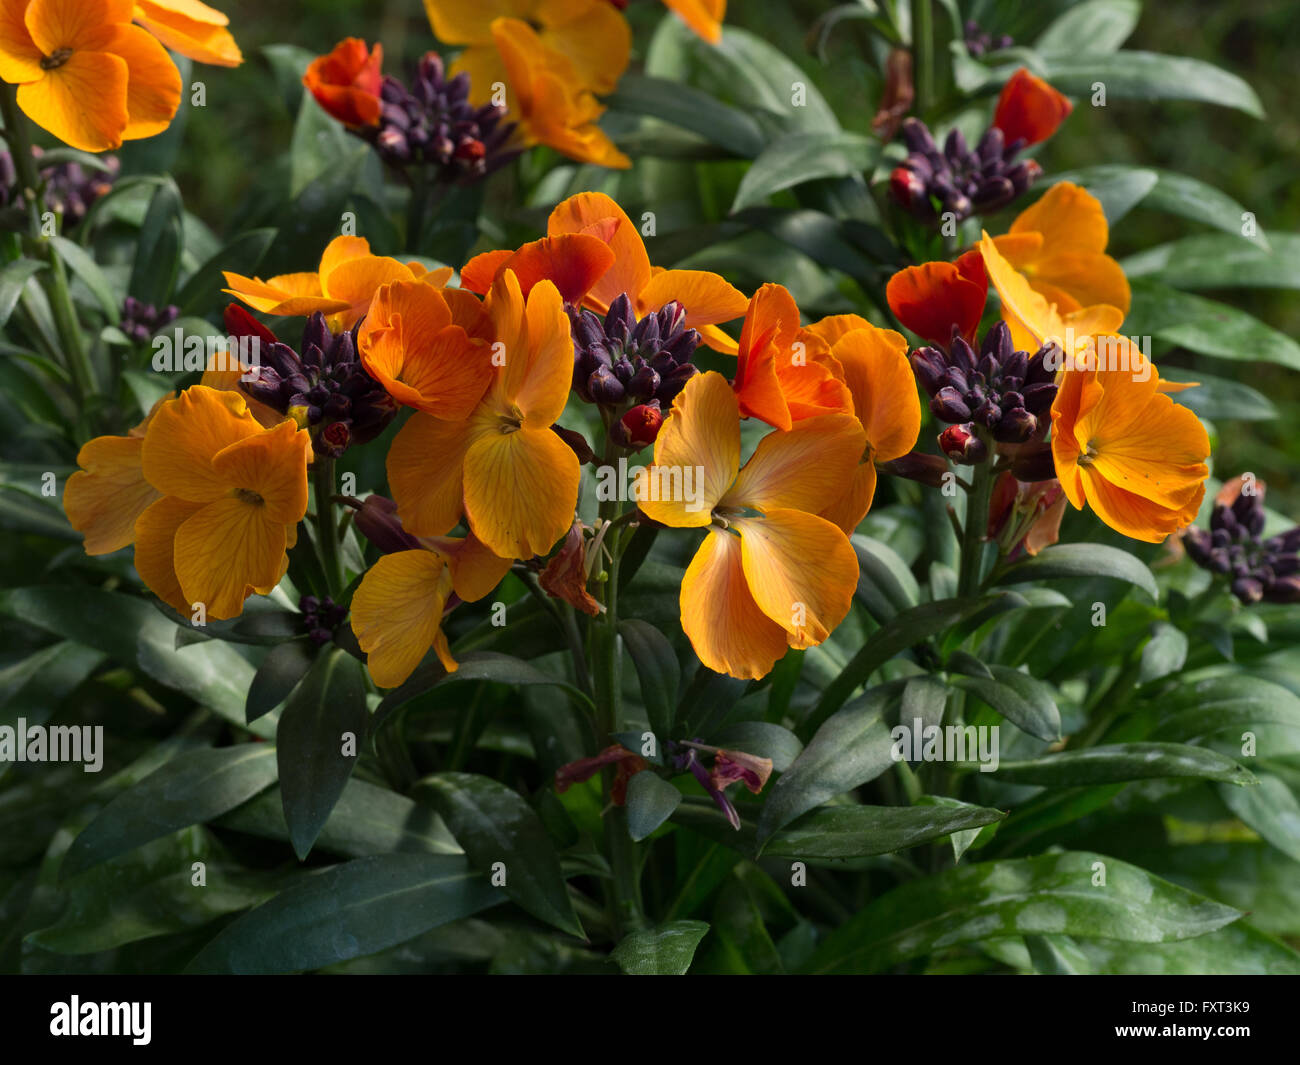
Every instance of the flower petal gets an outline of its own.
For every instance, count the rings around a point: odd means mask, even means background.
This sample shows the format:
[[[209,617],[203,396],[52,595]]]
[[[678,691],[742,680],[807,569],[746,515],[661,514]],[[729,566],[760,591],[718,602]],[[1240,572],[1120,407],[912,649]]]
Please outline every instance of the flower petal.
[[[240,615],[245,600],[255,588],[274,588],[282,576],[287,541],[285,524],[271,520],[265,509],[233,497],[226,497],[205,505],[181,524],[175,537],[175,559],[176,575],[188,603],[204,603],[209,618],[226,619]]]
[[[158,409],[148,427],[142,449],[142,466],[146,479],[162,493],[197,502],[209,502],[227,495],[231,487],[213,468],[213,456],[228,446],[264,431],[247,409],[244,399],[239,393],[219,391],[199,385],[191,387]]]
[[[262,498],[264,511],[270,521],[294,526],[305,516],[307,505],[307,464],[311,449],[311,435],[290,419],[271,428],[230,445],[213,456],[212,467],[215,473],[239,490],[255,493]]]
[[[182,524],[204,507],[203,503],[192,503],[172,497],[162,497],[143,511],[136,521],[134,533],[134,564],[142,580],[155,595],[181,613],[188,614],[193,607],[182,591],[175,565],[175,541],[177,532]]]
[[[164,47],[144,29],[134,24],[116,27],[104,50],[123,58],[129,69],[127,99],[128,124],[123,133],[123,140],[141,139],[157,135],[169,126],[179,107],[182,87],[180,73]]]
[[[901,323],[922,338],[946,346],[951,342],[953,326],[969,341],[973,338],[987,300],[987,284],[981,285],[973,281],[954,264],[943,262],[930,262],[918,266],[908,267],[894,274],[886,286],[887,302]]]
[[[161,497],[160,493],[145,480],[141,463],[142,437],[101,436],[88,441],[79,451],[76,462],[82,468],[69,477],[63,494],[63,506],[71,525],[85,536],[84,548],[89,555],[107,554],[133,543],[135,521],[146,508]]]
[[[35,123],[72,147],[89,152],[99,152],[120,147],[128,124],[127,96],[129,75],[126,62],[118,56],[100,52],[76,52],[61,66],[48,72],[39,80],[20,85],[17,92],[17,102],[26,115]]]
[[[445,421],[417,412],[399,431],[389,450],[386,463],[387,476],[404,530],[415,536],[443,536],[458,524],[463,512],[463,470],[465,456],[471,441],[470,423],[466,421]]]
[[[227,27],[229,21],[224,14],[196,0],[136,0],[136,19],[168,48],[198,62],[214,65],[231,67],[240,65],[243,55]]]
[[[747,298],[718,274],[706,271],[675,269],[656,272],[636,298],[636,309],[639,316],[657,311],[667,303],[674,300],[682,304],[686,311],[684,327],[697,329],[701,326],[730,321],[743,316],[748,306]]]
[[[367,667],[374,682],[380,687],[393,688],[404,682],[421,662],[439,635],[443,612],[451,583],[444,559],[439,554],[424,550],[409,550],[382,556],[364,576],[351,601],[351,625],[362,650],[367,653]],[[443,641],[438,653],[449,673],[457,668]]]
[[[614,218],[617,224],[606,241],[614,252],[614,264],[588,291],[585,305],[603,313],[618,295],[625,293],[635,302],[651,279],[651,267],[645,247],[638,230],[620,206],[609,196],[596,192],[584,192],[568,198],[554,208],[548,221],[548,235],[586,232],[590,228]]]
[[[868,325],[866,329],[857,329],[845,334],[833,347],[832,353],[842,368],[844,378],[853,397],[855,412],[862,425],[876,461],[887,462],[906,454],[915,447],[919,434],[921,411],[914,376],[907,358],[908,345],[904,337],[896,332]]]
[[[752,594],[743,569],[741,540],[731,532],[715,529],[710,531],[686,570],[680,592],[682,626],[702,664],[713,671],[744,679],[758,679],[766,675],[788,648],[786,632],[760,610]]]
[[[771,431],[760,440],[753,454],[718,504],[725,507],[748,507],[766,511],[779,508],[790,508],[816,513],[831,505],[842,492],[862,458],[866,447],[866,437],[857,419],[851,415],[833,414],[800,421],[789,431]]]
[[[1068,252],[1104,252],[1108,242],[1108,224],[1100,201],[1082,187],[1069,182],[1058,182],[1050,187],[1038,201],[1020,213],[1010,227],[1010,234],[1037,233],[1041,235],[1041,250],[1049,254]]]

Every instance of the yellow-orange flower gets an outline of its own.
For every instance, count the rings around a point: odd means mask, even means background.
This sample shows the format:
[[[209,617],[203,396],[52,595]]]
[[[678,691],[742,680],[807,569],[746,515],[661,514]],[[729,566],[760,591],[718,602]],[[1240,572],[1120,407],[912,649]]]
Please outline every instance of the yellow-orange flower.
[[[725,16],[726,0],[664,0],[665,5],[674,12],[701,38],[713,44],[718,44],[721,40],[723,20]]]
[[[466,420],[446,420],[420,411],[407,422],[395,439],[387,459],[388,478],[404,529],[416,536],[441,536],[451,531],[464,515],[475,536],[499,557],[527,559],[547,552],[571,527],[577,500],[580,466],[574,451],[551,429],[564,410],[572,383],[573,353],[570,325],[558,290],[549,280],[536,283],[525,299],[514,273],[507,270],[494,284],[484,305],[491,320],[494,376],[485,396]]]
[[[789,291],[778,284],[764,284],[751,299],[741,332],[734,387],[743,417],[755,417],[785,431],[801,420],[831,413],[853,413],[853,401],[839,364],[831,355],[828,341],[801,326],[800,313]]]
[[[440,418],[456,421],[467,418],[482,398],[494,374],[487,342],[491,323],[478,300],[470,292],[437,289],[419,280],[386,284],[377,293],[358,336],[358,349],[364,367],[398,402]]]
[[[612,92],[628,64],[632,37],[624,17],[606,0],[473,0],[424,0],[426,12],[436,36],[445,43],[467,45],[452,69],[470,71],[472,98],[477,105],[488,101],[493,81],[505,81],[495,33],[497,20],[515,21],[533,29],[537,45],[564,58],[574,71],[575,84],[602,95]]]
[[[311,436],[288,419],[267,430],[254,419],[241,395],[198,385],[163,403],[153,416],[144,437],[141,458],[145,479],[163,496],[142,512],[135,524],[136,567],[143,580],[158,597],[184,613],[202,602],[208,617],[222,619],[238,616],[249,593],[268,594],[279,582],[288,566],[287,550],[296,541],[296,527],[307,509],[307,462]]]
[[[242,62],[241,51],[227,28],[229,20],[223,13],[197,0],[135,0],[134,18],[167,47],[193,60],[207,64],[234,67]]]
[[[1126,316],[1130,305],[1130,287],[1120,265],[1104,252],[1108,242],[1108,224],[1100,202],[1083,188],[1066,181],[1052,186],[1041,199],[1018,215],[1007,234],[993,238],[999,253],[1028,280],[1029,286],[1066,314],[1091,305],[1110,305]]]
[[[1067,498],[1077,510],[1088,504],[1107,525],[1132,538],[1156,543],[1194,521],[1204,495],[1210,442],[1203,425],[1191,410],[1174,402],[1161,391],[1158,373],[1134,350],[1129,355],[1141,361],[1137,369],[1099,366],[1064,371],[1052,409],[1052,452],[1058,478]]]
[[[912,369],[907,357],[908,343],[900,333],[876,327],[859,316],[850,314],[827,317],[805,330],[830,344],[831,357],[838,363],[853,401],[853,409],[866,435],[866,449],[847,489],[820,514],[851,534],[871,507],[877,482],[876,463],[893,461],[913,450],[919,436],[921,409]]]
[[[368,655],[367,665],[372,678],[380,687],[395,687],[406,680],[432,647],[448,673],[458,669],[440,624],[451,593],[464,601],[476,601],[492,591],[510,568],[511,561],[494,555],[472,535],[463,539],[437,538],[425,541],[427,549],[414,549],[383,555],[364,576],[351,601],[351,625],[361,647]]]
[[[161,44],[144,29],[131,23],[136,11],[133,0],[0,0],[0,79],[18,85],[17,103],[32,121],[72,147],[93,152],[119,148],[123,141],[150,137],[166,129],[179,107],[181,88],[180,73]]]
[[[553,237],[568,233],[588,233],[604,239],[614,253],[614,264],[589,290],[583,304],[601,314],[618,295],[626,293],[638,318],[656,311],[670,301],[677,300],[686,310],[685,327],[697,329],[707,345],[725,353],[736,354],[737,342],[715,326],[719,323],[731,321],[745,314],[748,301],[742,293],[715,272],[653,267],[638,228],[612,198],[600,192],[583,192],[565,199],[554,208],[548,220],[548,235]]]
[[[338,236],[331,241],[323,253],[318,271],[279,275],[265,281],[223,271],[228,287],[224,291],[263,313],[284,316],[308,316],[318,311],[326,315],[333,330],[349,329],[365,315],[374,296],[381,287],[392,282],[419,280],[435,287],[442,287],[453,273],[449,267],[428,272],[419,262],[402,263],[393,258],[372,255],[367,239],[354,236]]]
[[[817,514],[831,506],[852,477],[867,444],[861,425],[849,415],[826,415],[799,422],[792,431],[766,434],[743,469],[740,465],[740,408],[735,394],[723,376],[711,371],[694,377],[679,394],[655,444],[655,465],[644,474],[650,485],[672,480],[661,472],[699,470],[694,499],[655,499],[656,492],[641,490],[641,509],[652,519],[674,527],[710,529],[686,572],[680,595],[683,627],[702,663],[714,671],[752,680],[764,676],[789,647],[804,648],[821,643],[847,614],[858,577],[857,557],[841,528]]]

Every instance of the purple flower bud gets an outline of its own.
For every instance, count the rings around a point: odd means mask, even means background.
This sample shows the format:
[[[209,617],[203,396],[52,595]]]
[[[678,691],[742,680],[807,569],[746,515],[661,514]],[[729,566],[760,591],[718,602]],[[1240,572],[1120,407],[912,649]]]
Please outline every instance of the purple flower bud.
[[[994,431],[995,440],[1005,443],[1024,443],[1034,435],[1038,426],[1038,417],[1021,407],[1002,411],[1002,416]]]
[[[1057,394],[1057,387],[1055,383],[1030,384],[1023,389],[1023,405],[1026,410],[1036,415],[1042,414],[1050,408]]]
[[[968,422],[971,418],[971,411],[961,395],[955,388],[945,387],[938,390],[930,402],[930,409],[940,420],[952,423]]]
[[[941,378],[947,369],[946,360],[941,352],[929,346],[914,350],[909,357],[915,375],[922,388],[932,396],[939,390]]]
[[[589,376],[587,384],[587,391],[591,396],[593,401],[602,405],[614,405],[623,401],[625,394],[625,387],[609,368],[602,366]]]

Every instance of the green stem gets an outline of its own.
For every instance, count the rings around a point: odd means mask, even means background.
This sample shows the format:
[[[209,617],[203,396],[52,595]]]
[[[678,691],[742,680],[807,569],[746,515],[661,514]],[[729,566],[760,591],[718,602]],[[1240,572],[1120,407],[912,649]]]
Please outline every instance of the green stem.
[[[934,35],[931,0],[911,0],[911,19],[914,93],[914,113],[923,120],[932,105],[934,96],[933,73],[933,45]]]
[[[40,183],[34,160],[25,117],[21,115],[16,102],[16,86],[4,84],[0,86],[0,113],[4,118],[5,135],[19,180],[20,193],[28,206],[31,238],[37,244],[50,266],[50,273],[45,286],[50,300],[51,308],[73,386],[77,409],[77,432],[82,441],[91,435],[88,406],[90,400],[97,392],[95,378],[71,296],[65,266],[51,244],[42,238],[38,202]]]
[[[333,499],[335,488],[335,460],[318,455],[314,457],[313,476],[315,511],[315,522],[319,554],[327,585],[327,592],[332,598],[340,595],[346,586],[338,533],[338,526]]]
[[[958,596],[965,597],[974,594],[978,589],[980,582],[984,537],[987,526],[992,479],[991,464],[991,440],[989,459],[973,467],[971,485],[967,497],[966,514],[962,530]],[[984,431],[979,429],[983,440]]]

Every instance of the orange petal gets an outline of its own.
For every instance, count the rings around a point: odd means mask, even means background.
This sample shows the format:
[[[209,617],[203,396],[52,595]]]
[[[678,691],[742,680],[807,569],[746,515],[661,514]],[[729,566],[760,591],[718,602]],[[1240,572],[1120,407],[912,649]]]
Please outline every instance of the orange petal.
[[[868,512],[873,502],[877,479],[877,472],[874,463],[868,459],[860,463],[852,474],[848,487],[828,506],[819,512],[819,516],[835,524],[847,535],[851,536]]]
[[[453,589],[459,598],[467,602],[477,601],[492,592],[510,570],[514,560],[496,555],[471,532],[464,539],[443,537],[429,542],[448,559],[452,580]]]
[[[462,288],[481,295],[487,294],[504,265],[516,254],[506,248],[482,253],[469,260],[462,269],[460,275],[460,283]]]
[[[620,206],[604,193],[584,192],[568,198],[554,208],[548,221],[548,235],[555,236],[566,233],[582,233],[613,218],[617,224],[606,241],[614,253],[614,265],[590,288],[585,303],[591,308],[604,312],[618,295],[625,293],[635,302],[651,279],[651,267],[645,247],[638,230]]]
[[[760,418],[777,428],[789,430],[793,421],[778,374],[778,362],[786,363],[807,352],[796,351],[795,344],[799,331],[799,311],[790,293],[780,285],[770,283],[762,286],[751,299],[739,340],[737,369],[734,386],[743,416]]]
[[[416,536],[443,536],[458,524],[463,512],[463,464],[471,439],[470,423],[463,421],[443,421],[418,412],[399,431],[389,450],[386,465],[388,479],[404,530]]]
[[[552,3],[535,6],[531,14],[544,24],[540,36],[545,45],[566,57],[572,65],[581,84],[598,94],[605,95],[614,91],[629,62],[631,42],[631,34],[626,18],[609,3]]]
[[[231,67],[241,65],[242,54],[229,30],[227,16],[197,0],[136,0],[136,19],[168,48],[198,62]]]
[[[828,506],[841,494],[864,455],[866,437],[857,419],[847,414],[831,414],[799,421],[791,431],[771,431],[760,440],[754,452],[718,505],[725,507],[748,507],[766,511],[781,508],[791,508],[816,513]]]
[[[1025,68],[1020,68],[1013,75],[1000,94],[992,124],[1002,131],[1007,143],[1022,139],[1030,146],[1051,137],[1074,107],[1069,100],[1045,81],[1034,76]]]
[[[34,42],[24,20],[26,4],[6,2],[0,5],[0,79],[15,85],[39,80],[47,74],[41,63],[47,56]]]
[[[409,550],[382,556],[364,576],[351,601],[351,624],[361,649],[367,653],[367,667],[374,682],[381,687],[396,687],[406,680],[433,646],[440,631],[443,612],[451,583],[443,556],[427,550]],[[448,654],[443,659],[445,667],[452,672],[457,667]]]
[[[845,334],[834,346],[832,353],[841,366],[845,380],[853,397],[855,412],[865,430],[875,461],[890,461],[907,453],[915,447],[919,434],[921,411],[914,378],[907,356],[907,342],[899,333],[869,326]]]
[[[524,245],[499,265],[495,277],[507,269],[514,271],[524,295],[528,295],[540,280],[552,280],[565,302],[578,305],[614,262],[613,250],[602,239],[583,233],[577,233],[545,238]]]
[[[413,281],[410,269],[404,264],[392,258],[372,256],[344,260],[327,272],[322,263],[321,282],[326,298],[346,304],[346,309],[340,313],[340,327],[348,330],[366,314],[376,294],[385,284]],[[438,290],[423,285],[430,293]]]
[[[721,353],[734,356],[738,354],[738,341],[718,327],[711,325],[704,325],[697,328],[702,342],[705,346]]]
[[[212,457],[228,446],[262,431],[240,394],[215,390],[199,385],[188,389],[158,409],[149,425],[142,447],[142,466],[146,479],[162,493],[195,502],[209,502],[227,495],[231,487],[213,468]]]
[[[366,238],[353,235],[340,235],[332,239],[322,253],[318,275],[321,280],[321,292],[327,292],[326,278],[335,270],[344,263],[360,259],[376,258],[371,253],[370,244]]]
[[[285,524],[271,520],[265,508],[229,496],[205,505],[181,524],[175,537],[175,559],[176,575],[188,603],[204,603],[209,618],[226,619],[240,615],[244,601],[256,587],[273,588],[281,579],[287,540]]]
[[[718,274],[704,270],[662,270],[653,276],[636,298],[636,309],[639,316],[657,311],[667,303],[676,300],[686,309],[685,328],[695,328],[733,320],[745,315],[748,304],[746,297]]]
[[[722,21],[725,15],[726,0],[664,0],[665,4],[699,36],[710,43],[716,45],[720,43],[722,35]]]
[[[1105,254],[1093,252],[1053,252],[1035,262],[1030,280],[1031,285],[1058,304],[1058,308],[1064,311],[1100,304],[1114,306],[1127,315],[1131,300],[1130,287],[1122,268],[1115,260]],[[1054,290],[1065,293],[1072,305],[1054,296]]]
[[[946,347],[951,340],[954,326],[968,341],[973,338],[981,318],[987,298],[987,284],[981,286],[962,273],[955,264],[943,262],[929,262],[920,266],[908,267],[893,275],[886,287],[887,302],[901,323],[922,338]]]
[[[1038,201],[1020,213],[1010,227],[1010,235],[1036,233],[1041,236],[1040,254],[1052,255],[1067,252],[1104,252],[1108,242],[1108,224],[1100,201],[1082,187],[1069,182],[1058,182],[1050,187]]]
[[[6,6],[13,8],[25,6],[24,21],[34,43],[45,55],[51,55],[64,48],[85,52],[101,50],[105,40],[117,25],[131,22],[134,4],[129,0],[37,0],[21,5],[13,0],[7,0]]]
[[[143,511],[136,522],[134,533],[134,564],[142,580],[157,597],[181,613],[188,614],[192,608],[192,602],[186,599],[176,573],[175,562],[175,541],[177,532],[183,523],[203,508],[204,504],[187,502],[173,497],[162,497]]]
[[[492,390],[502,410],[514,408],[523,415],[523,425],[547,430],[562,415],[572,385],[573,367],[573,347],[570,324],[559,292],[549,280],[539,281],[525,299],[515,275],[509,269],[495,282],[486,305],[495,329],[493,360],[500,362],[501,368]]]
[[[112,37],[105,46],[105,50],[122,58],[128,66],[129,76],[127,99],[128,124],[123,133],[123,140],[141,139],[156,135],[167,128],[179,107],[182,87],[180,73],[164,47],[152,36],[138,25],[115,26]]]
[[[760,610],[788,633],[790,646],[804,648],[821,643],[847,614],[858,579],[858,564],[855,552],[844,533],[829,521],[801,511],[777,508],[769,511],[761,518],[740,518],[732,524],[739,531],[745,578]]]
[[[854,408],[852,396],[844,379],[842,368],[829,352],[823,340],[802,330],[795,341],[793,355],[787,358],[779,352],[774,352],[774,364],[777,378],[791,421],[796,424],[801,420],[836,413],[853,414]]]
[[[475,535],[499,557],[526,559],[545,554],[571,527],[577,502],[581,466],[574,452],[559,436],[547,429],[524,428],[512,433],[491,432],[478,435],[470,445],[464,464],[464,491],[466,515]]]
[[[787,634],[783,628],[765,616],[755,601],[743,569],[741,539],[731,532],[715,529],[710,531],[685,572],[680,591],[680,603],[682,626],[702,664],[713,671],[744,679],[758,679],[766,675],[788,649]]]
[[[215,473],[240,492],[252,493],[261,498],[260,506],[270,521],[294,526],[304,517],[307,506],[307,465],[311,447],[310,434],[291,420],[285,420],[274,427],[229,445],[214,456],[212,466]]]
[[[819,337],[832,347],[846,334],[855,330],[876,328],[868,320],[856,314],[842,314],[825,317],[817,322],[805,327],[805,331]]]
[[[662,484],[661,470],[668,470],[669,480],[674,472],[683,486],[689,469],[695,489],[695,499],[646,499],[640,502],[640,509],[653,520],[675,527],[699,527],[710,525],[712,511],[736,479],[739,466],[740,444],[739,410],[736,396],[720,374],[711,371],[691,378],[676,398],[656,440],[653,466],[646,476]]]
[[[79,451],[77,461],[81,469],[68,478],[63,497],[63,506],[71,525],[85,536],[85,549],[88,555],[107,554],[133,543],[136,518],[151,504],[160,498],[160,493],[145,480],[141,464],[142,439],[138,437],[101,436],[87,442]]]
[[[100,152],[120,147],[128,124],[128,66],[120,57],[101,52],[75,52],[63,65],[48,72],[39,80],[20,85],[17,91],[17,102],[26,115],[36,124],[72,147],[89,152]]]

